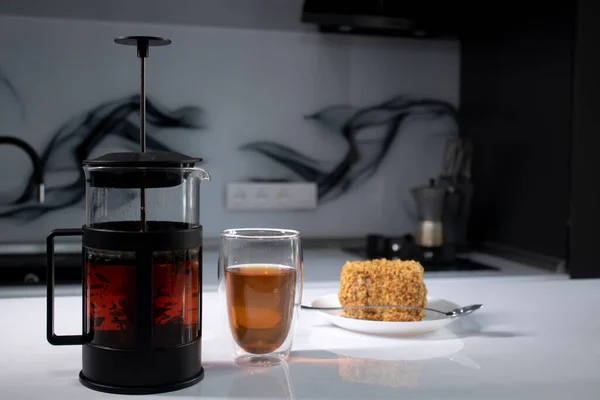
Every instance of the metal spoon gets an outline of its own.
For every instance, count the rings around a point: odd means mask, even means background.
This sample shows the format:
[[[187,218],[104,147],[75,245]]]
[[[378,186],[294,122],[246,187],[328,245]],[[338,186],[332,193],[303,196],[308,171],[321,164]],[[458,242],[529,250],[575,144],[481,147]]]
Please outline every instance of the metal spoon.
[[[464,316],[469,314],[477,310],[483,306],[482,304],[475,304],[454,309],[450,311],[446,312],[443,311],[425,307],[408,306],[388,305],[377,305],[357,306],[335,307],[317,307],[313,306],[301,305],[302,309],[323,311],[342,310],[364,309],[377,308],[399,308],[412,309],[425,310],[445,315],[445,316],[453,318]]]

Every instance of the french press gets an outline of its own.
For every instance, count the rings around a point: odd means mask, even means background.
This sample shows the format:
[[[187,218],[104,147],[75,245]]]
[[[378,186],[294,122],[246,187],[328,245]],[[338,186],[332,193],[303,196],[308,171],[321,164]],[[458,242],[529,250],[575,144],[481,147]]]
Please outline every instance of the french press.
[[[52,231],[47,239],[47,340],[54,345],[82,345],[82,369],[79,375],[80,382],[89,388],[105,392],[125,394],[147,394],[171,391],[193,385],[204,377],[201,364],[202,286],[202,227],[199,220],[199,192],[201,180],[211,179],[207,172],[196,166],[200,159],[172,152],[146,152],[145,111],[145,63],[150,46],[170,45],[170,39],[135,36],[114,39],[116,43],[136,46],[141,63],[140,123],[140,152],[112,153],[82,162],[86,181],[86,223],[82,229],[60,229]],[[83,254],[83,334],[62,336],[54,334],[54,239],[59,236],[82,236]]]

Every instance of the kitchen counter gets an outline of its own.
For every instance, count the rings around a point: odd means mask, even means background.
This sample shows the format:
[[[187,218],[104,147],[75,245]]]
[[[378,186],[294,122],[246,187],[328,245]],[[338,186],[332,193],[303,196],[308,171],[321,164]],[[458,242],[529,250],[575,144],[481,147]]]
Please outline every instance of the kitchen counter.
[[[476,261],[498,268],[498,270],[464,271],[432,272],[426,272],[425,276],[432,279],[441,278],[455,278],[492,277],[505,280],[542,280],[569,279],[568,275],[564,273],[553,272],[482,253],[472,253],[466,256]],[[346,261],[361,260],[359,256],[337,248],[306,248],[304,252],[305,270],[305,281],[309,283],[320,284],[338,280],[343,265]],[[212,248],[204,251],[203,260],[203,286],[207,291],[215,288],[217,277],[217,269],[218,251]],[[14,286],[0,287],[0,298],[13,297],[22,297],[45,296],[45,286],[37,285],[29,286]],[[81,285],[59,285],[57,292],[58,296],[71,295],[77,295],[81,293]],[[57,260],[57,270],[62,266]]]
[[[482,303],[486,306],[476,313],[458,320],[445,329],[426,336],[408,338],[368,336],[343,330],[328,324],[318,312],[302,310],[291,357],[286,365],[267,369],[244,369],[232,363],[232,354],[225,342],[216,304],[216,292],[204,292],[203,349],[204,380],[195,386],[180,391],[154,396],[160,399],[332,399],[545,399],[596,399],[600,389],[600,371],[597,364],[600,359],[600,319],[590,312],[600,301],[600,280],[537,280],[473,278],[426,279],[430,295],[463,304]],[[79,346],[53,347],[45,340],[45,299],[41,298],[0,299],[0,320],[4,323],[0,335],[0,399],[110,399],[116,396],[91,391],[80,385],[77,376],[81,366],[81,350]],[[57,332],[76,333],[81,326],[80,301],[77,297],[57,298]],[[334,281],[306,284],[303,303],[308,303],[314,298],[338,290]]]

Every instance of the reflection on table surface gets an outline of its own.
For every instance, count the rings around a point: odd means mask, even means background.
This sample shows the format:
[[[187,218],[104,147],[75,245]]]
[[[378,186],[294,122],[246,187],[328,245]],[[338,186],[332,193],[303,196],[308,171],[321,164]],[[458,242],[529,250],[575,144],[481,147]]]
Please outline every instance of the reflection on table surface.
[[[425,336],[404,338],[368,335],[343,330],[333,326],[324,325],[299,333],[299,342],[287,362],[280,366],[268,368],[243,368],[233,364],[233,355],[228,348],[218,347],[219,334],[213,333],[204,337],[205,380],[194,387],[177,392],[177,396],[192,397],[213,397],[236,399],[319,399],[334,398],[359,399],[397,398],[399,389],[414,390],[424,384],[430,384],[440,372],[451,370],[458,373],[478,370],[480,366],[473,360],[460,353],[465,343],[456,333],[446,329]]]

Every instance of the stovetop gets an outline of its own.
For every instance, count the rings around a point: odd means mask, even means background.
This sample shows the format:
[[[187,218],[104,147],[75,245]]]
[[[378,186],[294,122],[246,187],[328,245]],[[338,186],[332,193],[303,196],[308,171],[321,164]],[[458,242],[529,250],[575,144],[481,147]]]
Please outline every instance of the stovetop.
[[[0,285],[5,286],[38,285],[46,285],[46,253],[33,253],[31,254],[11,254],[13,255],[4,254],[0,255]],[[82,281],[82,256],[80,252],[78,253],[57,253],[55,256],[55,263],[57,267],[55,271],[55,284],[80,284]]]
[[[456,257],[455,262],[441,264],[422,262],[425,272],[458,272],[462,271],[466,272],[471,271],[496,271],[500,272],[500,268],[495,267],[477,262],[464,257]],[[367,250],[362,248],[358,249],[356,248],[351,249],[345,248],[344,251],[364,259],[368,259],[367,254]]]

